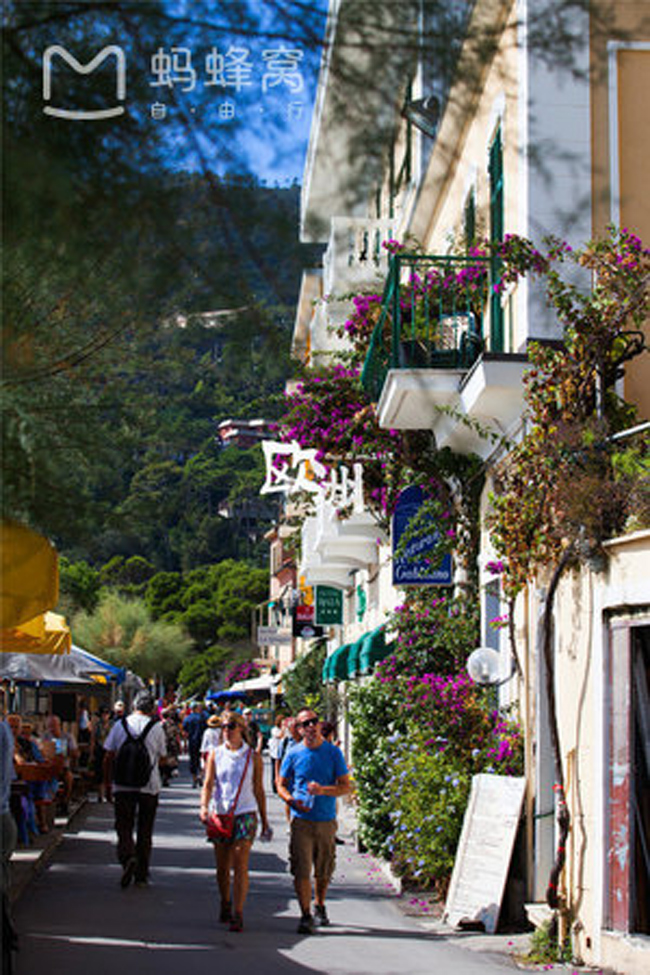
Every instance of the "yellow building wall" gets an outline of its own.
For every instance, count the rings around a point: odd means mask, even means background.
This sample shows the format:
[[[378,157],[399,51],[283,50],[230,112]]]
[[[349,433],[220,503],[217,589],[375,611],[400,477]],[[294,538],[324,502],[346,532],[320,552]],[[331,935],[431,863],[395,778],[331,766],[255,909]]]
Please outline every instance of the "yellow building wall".
[[[567,845],[566,866],[560,883],[574,924],[572,933],[574,950],[586,963],[604,964],[605,862],[607,857],[606,840],[606,806],[603,791],[608,764],[607,741],[607,690],[605,686],[607,665],[607,610],[647,606],[650,596],[650,531],[644,531],[606,543],[609,560],[606,572],[596,574],[584,567],[566,575],[558,587],[555,606],[555,648],[557,713],[571,824]],[[608,942],[607,961],[615,970],[633,975],[647,970],[650,948],[649,939],[637,938],[639,943]]]
[[[650,4],[636,0],[619,0],[615,3],[599,4],[600,16],[593,17],[591,42],[593,164],[593,219],[595,234],[602,234],[609,223],[614,222],[633,231],[650,248],[650,193],[648,187],[648,160],[650,156],[650,114],[647,103],[650,90],[650,17]],[[650,356],[646,353],[627,366],[624,384],[624,396],[638,407],[640,420],[650,420]],[[650,328],[646,326],[646,342],[650,342]],[[611,51],[612,42],[618,42],[618,49]],[[618,213],[614,203],[617,198],[619,202]]]

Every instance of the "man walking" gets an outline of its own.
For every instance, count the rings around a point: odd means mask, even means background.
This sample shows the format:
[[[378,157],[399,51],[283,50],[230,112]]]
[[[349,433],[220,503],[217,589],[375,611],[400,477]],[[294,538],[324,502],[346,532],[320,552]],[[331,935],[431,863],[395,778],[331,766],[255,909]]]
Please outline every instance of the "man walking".
[[[134,713],[114,723],[105,741],[104,780],[108,786],[112,781],[117,839],[117,854],[122,867],[121,887],[126,888],[134,879],[137,886],[146,886],[148,882],[153,830],[161,785],[160,762],[166,754],[166,740],[162,725],[155,715],[155,701],[148,691],[140,691],[134,700]],[[137,834],[134,842],[134,829]]]
[[[278,794],[291,808],[290,863],[301,914],[298,933],[312,934],[316,926],[326,926],[330,924],[325,905],[327,889],[334,871],[336,852],[336,798],[350,792],[349,774],[341,749],[322,738],[319,719],[311,709],[305,708],[298,713],[296,720],[303,737],[302,744],[295,745],[286,755],[282,762],[278,783]],[[314,875],[314,916],[311,912],[312,891],[312,870]]]
[[[189,715],[183,721],[183,731],[187,740],[190,770],[194,789],[201,785],[201,771],[200,767],[201,751],[201,743],[207,723],[200,704],[195,702]]]

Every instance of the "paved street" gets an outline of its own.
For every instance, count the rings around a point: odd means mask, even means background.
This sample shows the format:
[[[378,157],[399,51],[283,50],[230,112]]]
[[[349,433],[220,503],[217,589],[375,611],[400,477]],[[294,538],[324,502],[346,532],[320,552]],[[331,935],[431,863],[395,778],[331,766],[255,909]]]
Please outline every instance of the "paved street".
[[[243,933],[231,934],[217,921],[217,899],[212,852],[204,840],[197,817],[198,797],[185,770],[161,796],[152,864],[152,884],[148,889],[119,888],[120,869],[116,861],[111,805],[90,803],[75,832],[66,836],[49,868],[31,884],[16,906],[15,915],[21,941],[16,968],[17,975],[47,971],[49,975],[174,975],[184,970],[196,975],[212,975],[226,965],[228,975],[299,975],[303,972],[323,972],[329,975],[418,975],[426,973],[476,975],[514,971],[514,965],[508,957],[469,951],[399,911],[396,894],[370,859],[355,852],[350,842],[339,848],[339,862],[329,901],[332,927],[309,938],[296,933],[297,907],[286,865],[286,834],[282,808],[272,799],[271,816],[275,837],[271,844],[256,843],[252,858],[251,885]]]

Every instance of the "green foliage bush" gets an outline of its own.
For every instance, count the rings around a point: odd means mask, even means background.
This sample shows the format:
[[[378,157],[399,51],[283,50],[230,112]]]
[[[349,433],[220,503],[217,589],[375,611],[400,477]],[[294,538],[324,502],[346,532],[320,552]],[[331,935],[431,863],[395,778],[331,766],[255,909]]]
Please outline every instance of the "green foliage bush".
[[[326,655],[326,645],[321,641],[315,641],[309,650],[298,659],[292,669],[283,676],[283,695],[285,703],[291,714],[296,714],[302,707],[309,707],[315,710],[321,717],[336,720],[338,708],[338,696],[336,691],[322,683],[322,670]]]
[[[364,684],[350,689],[350,719],[353,727],[352,760],[357,798],[357,810],[360,841],[371,853],[389,858],[391,853],[388,844],[392,828],[390,817],[391,808],[387,796],[389,774],[387,760],[391,747],[388,740],[390,728],[403,731],[406,727],[405,715],[399,712],[400,695],[397,682],[381,682],[377,677]]]
[[[395,870],[408,881],[425,887],[433,886],[443,894],[452,868],[472,775],[482,772],[519,775],[523,769],[522,737],[517,723],[491,708],[488,693],[473,685],[464,671],[455,675],[402,673],[391,656],[382,663],[371,680],[352,691],[350,713],[353,726],[353,764],[356,787],[360,840],[371,852],[392,860]]]
[[[392,832],[387,842],[395,871],[405,879],[418,885],[436,887],[443,896],[451,873],[471,785],[470,769],[451,754],[426,747],[422,739],[409,734],[405,736],[392,735],[389,740],[387,801]]]
[[[454,598],[447,596],[433,596],[425,590],[415,589],[403,605],[396,608],[389,621],[388,628],[396,632],[397,637],[392,666],[393,673],[422,674],[426,673],[447,674],[457,673],[464,666],[469,649],[478,645],[480,613],[477,601],[463,598]]]

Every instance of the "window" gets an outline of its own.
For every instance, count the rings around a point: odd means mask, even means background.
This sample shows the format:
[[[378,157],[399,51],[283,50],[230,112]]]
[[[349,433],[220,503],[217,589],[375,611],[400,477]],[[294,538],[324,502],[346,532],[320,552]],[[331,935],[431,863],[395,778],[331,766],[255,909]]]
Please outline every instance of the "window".
[[[476,240],[476,201],[474,188],[469,193],[466,200],[463,217],[465,246],[468,251],[474,244]]]
[[[504,194],[503,153],[501,128],[499,125],[489,152],[490,216],[490,240],[493,244],[503,240],[504,232]],[[491,351],[498,352],[503,351],[504,343],[504,317],[500,292],[493,289],[499,283],[501,274],[501,261],[497,258],[493,258],[491,270],[492,288],[490,299],[490,343]]]
[[[484,645],[498,651],[500,650],[500,642],[499,629],[489,623],[498,618],[501,612],[500,591],[500,585],[497,579],[487,584],[485,588],[485,616]]]

